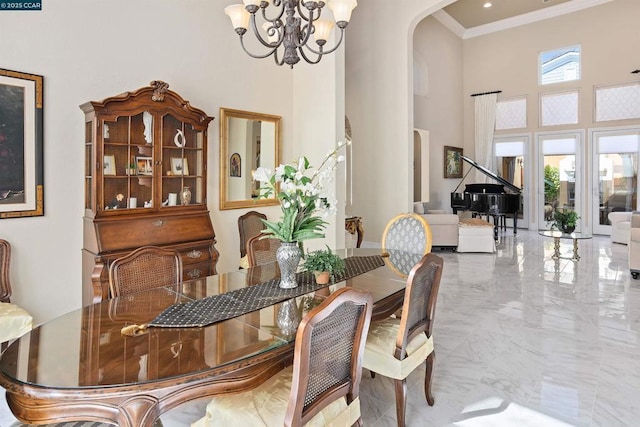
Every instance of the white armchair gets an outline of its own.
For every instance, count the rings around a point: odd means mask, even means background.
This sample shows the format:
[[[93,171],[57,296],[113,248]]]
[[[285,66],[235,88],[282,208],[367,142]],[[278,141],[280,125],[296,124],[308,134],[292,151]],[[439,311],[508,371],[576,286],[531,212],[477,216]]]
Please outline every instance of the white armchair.
[[[629,256],[629,265],[631,274],[634,279],[638,279],[640,275],[640,211],[632,213],[630,224]]]
[[[615,243],[619,243],[627,245],[629,244],[630,230],[630,225],[632,212],[612,212],[608,214],[608,218],[611,223],[612,228],[611,235],[611,241]]]

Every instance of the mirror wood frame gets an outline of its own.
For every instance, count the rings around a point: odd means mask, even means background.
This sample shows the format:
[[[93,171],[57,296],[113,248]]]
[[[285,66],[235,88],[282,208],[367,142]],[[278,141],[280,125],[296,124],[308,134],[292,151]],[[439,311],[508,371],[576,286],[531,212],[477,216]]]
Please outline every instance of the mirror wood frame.
[[[229,120],[233,118],[247,119],[249,120],[271,122],[275,124],[274,147],[274,165],[262,165],[273,170],[280,164],[280,146],[281,124],[281,116],[246,111],[227,108],[220,108],[220,198],[220,210],[251,208],[261,206],[267,206],[278,205],[279,202],[275,195],[271,198],[265,199],[229,200],[227,196],[228,192],[229,162],[230,155],[229,144]],[[249,174],[244,174],[244,179],[253,179]]]

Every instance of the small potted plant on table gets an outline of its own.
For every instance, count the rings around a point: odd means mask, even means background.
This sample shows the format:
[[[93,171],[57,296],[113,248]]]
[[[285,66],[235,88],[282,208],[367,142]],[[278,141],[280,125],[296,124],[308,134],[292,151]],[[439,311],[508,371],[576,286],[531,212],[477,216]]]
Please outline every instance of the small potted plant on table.
[[[316,279],[316,283],[321,284],[325,284],[329,283],[331,277],[342,274],[345,269],[345,264],[344,260],[332,252],[328,245],[326,250],[319,250],[307,253],[303,266],[306,270],[314,273]]]
[[[556,210],[554,214],[554,221],[551,226],[556,228],[564,233],[572,233],[575,229],[577,225],[577,220],[580,218],[576,212],[569,210],[564,209],[560,210]]]

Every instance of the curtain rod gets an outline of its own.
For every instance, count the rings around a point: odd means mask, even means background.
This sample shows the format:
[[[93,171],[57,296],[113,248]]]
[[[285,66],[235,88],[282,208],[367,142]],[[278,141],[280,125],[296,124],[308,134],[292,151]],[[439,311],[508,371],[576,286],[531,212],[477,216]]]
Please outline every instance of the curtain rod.
[[[637,69],[631,72],[632,74],[636,74],[640,73],[640,69]]]
[[[484,95],[493,94],[501,93],[503,91],[499,90],[495,90],[497,91],[493,91],[480,93],[471,94],[470,96],[472,97]]]

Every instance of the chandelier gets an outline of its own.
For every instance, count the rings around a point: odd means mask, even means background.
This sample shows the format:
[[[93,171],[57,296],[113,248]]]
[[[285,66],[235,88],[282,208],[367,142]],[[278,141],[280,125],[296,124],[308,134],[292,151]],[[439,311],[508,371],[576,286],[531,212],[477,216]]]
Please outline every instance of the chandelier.
[[[232,5],[225,8],[225,12],[230,18],[244,50],[251,57],[261,59],[273,55],[277,65],[288,64],[291,68],[303,58],[307,63],[314,64],[318,63],[324,54],[332,53],[339,47],[343,39],[344,31],[350,19],[352,10],[357,6],[357,0],[330,0],[322,1],[286,0],[243,0],[244,5],[240,4]],[[260,54],[253,54],[246,48],[243,37],[249,27],[249,20],[256,38],[266,49],[266,53]],[[340,36],[335,47],[325,51],[325,44],[335,24],[340,30]],[[320,19],[322,10],[326,4],[333,13],[335,23],[326,19]],[[256,22],[256,15],[260,10],[263,22],[260,31]],[[312,47],[310,41],[312,37],[317,47]]]

